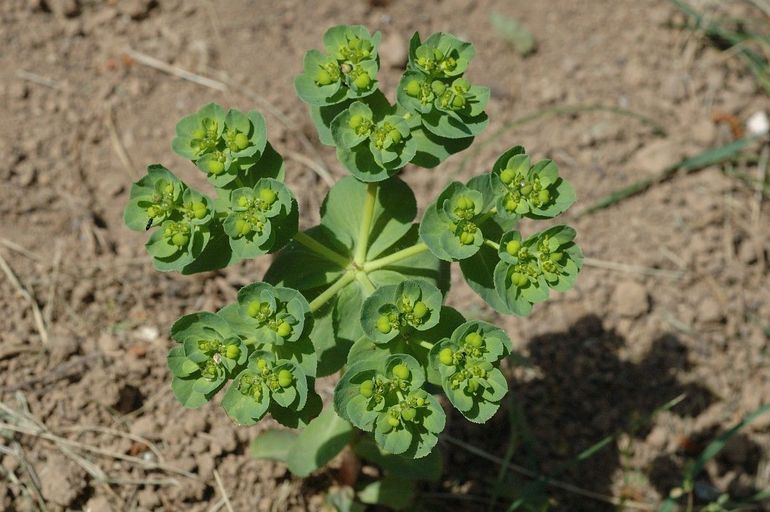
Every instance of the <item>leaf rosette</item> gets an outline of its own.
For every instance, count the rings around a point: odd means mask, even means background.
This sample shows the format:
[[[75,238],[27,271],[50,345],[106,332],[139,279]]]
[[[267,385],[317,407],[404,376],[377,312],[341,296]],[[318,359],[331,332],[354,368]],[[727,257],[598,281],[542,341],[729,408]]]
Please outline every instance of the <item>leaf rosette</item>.
[[[237,296],[238,312],[242,326],[239,330],[245,334],[247,343],[262,345],[266,344],[279,346],[288,343],[297,342],[303,335],[307,335],[312,329],[312,317],[309,304],[302,294],[298,291],[290,288],[275,286],[262,282],[256,282],[240,289]]]
[[[461,40],[450,34],[440,32],[432,34],[423,44],[420,39],[419,33],[415,33],[410,41],[407,70],[416,70],[432,78],[448,78],[460,76],[465,72],[471,60],[475,54],[475,50],[472,44]]]
[[[173,218],[179,218],[177,210],[182,201],[182,196],[187,188],[176,176],[163,166],[157,164],[148,166],[147,174],[132,185],[129,195],[129,201],[124,212],[124,221],[129,228],[136,231],[144,231],[153,225],[160,225],[163,221]]]
[[[375,440],[382,449],[393,454],[403,454],[416,459],[428,455],[437,442],[437,434],[444,430],[445,414],[436,399],[421,389],[426,377],[422,366],[411,356],[401,354],[385,356],[368,359],[351,366],[335,388],[334,402],[337,413],[363,431],[374,431]]]
[[[508,391],[508,385],[502,373],[496,365],[500,360],[510,354],[512,347],[511,341],[502,329],[481,321],[470,321],[461,325],[447,338],[434,346],[430,353],[430,366],[435,369],[442,379],[441,385],[453,406],[472,422],[483,423],[492,417],[499,407],[500,401]]]

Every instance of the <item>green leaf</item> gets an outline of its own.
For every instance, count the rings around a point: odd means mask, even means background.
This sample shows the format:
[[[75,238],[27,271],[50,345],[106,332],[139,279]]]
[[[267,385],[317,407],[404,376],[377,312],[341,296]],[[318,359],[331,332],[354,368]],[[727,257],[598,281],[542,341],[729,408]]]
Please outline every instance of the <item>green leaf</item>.
[[[287,460],[289,469],[295,475],[305,477],[328,462],[340,452],[350,441],[353,431],[351,425],[336,415],[332,407],[327,406],[316,419],[310,422],[306,428],[298,434],[296,442],[289,452]]]
[[[399,477],[386,477],[371,483],[358,492],[359,499],[364,503],[368,504],[385,506],[395,510],[403,510],[412,505],[416,494],[416,482],[405,478],[399,474]]]
[[[148,210],[152,210],[152,225],[158,226],[164,221],[171,218],[181,220],[176,208],[180,206],[183,193],[187,187],[170,171],[158,163],[148,166],[146,175],[132,185],[129,195],[129,201],[124,212],[124,222],[131,229],[137,231],[144,231],[148,229],[150,217]]]
[[[196,161],[202,156],[214,150],[217,142],[224,131],[225,113],[221,106],[211,103],[201,108],[198,112],[185,117],[176,124],[176,137],[172,143],[172,149],[179,155],[192,161]]]
[[[517,53],[522,56],[526,56],[535,51],[536,47],[535,39],[530,31],[522,24],[516,20],[506,16],[495,13],[491,13],[490,18],[491,24],[496,33],[514,48]]]
[[[290,408],[284,408],[275,403],[271,403],[268,411],[275,420],[281,424],[290,428],[304,428],[321,413],[323,407],[323,403],[319,395],[314,391],[312,381],[308,386],[308,394],[305,406],[300,411]]]
[[[284,462],[288,461],[288,456],[292,448],[297,441],[298,433],[286,430],[269,429],[258,433],[252,441],[250,445],[250,451],[252,456],[257,459],[266,459]]]
[[[437,166],[451,155],[464,150],[471,145],[474,139],[473,137],[459,138],[452,139],[440,137],[432,133],[420,125],[412,131],[412,138],[415,142],[416,152],[414,157],[410,162],[420,167],[432,168]]]
[[[461,139],[478,135],[488,126],[488,118],[487,114],[483,112],[474,116],[453,116],[438,110],[435,110],[423,116],[423,124],[428,131],[440,137],[455,139]]]

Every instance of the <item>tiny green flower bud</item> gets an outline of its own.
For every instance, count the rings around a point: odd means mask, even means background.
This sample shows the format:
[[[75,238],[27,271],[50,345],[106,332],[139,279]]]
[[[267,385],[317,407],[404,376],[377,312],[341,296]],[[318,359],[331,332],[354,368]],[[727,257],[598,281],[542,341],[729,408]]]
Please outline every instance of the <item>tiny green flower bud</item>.
[[[390,130],[389,135],[394,144],[398,144],[401,140],[401,134],[398,130],[394,128],[394,129]]]
[[[292,328],[291,326],[288,322],[284,321],[279,324],[279,325],[276,331],[277,334],[282,337],[286,337],[290,335],[292,332]]]
[[[368,73],[365,72],[358,75],[354,80],[354,85],[359,89],[366,89],[371,83],[371,79]]]
[[[410,96],[414,97],[418,97],[421,93],[421,88],[420,83],[417,79],[413,79],[408,82],[405,88],[406,93]]]
[[[414,408],[408,407],[401,411],[401,417],[406,421],[412,421],[415,419],[417,411]]]
[[[203,219],[207,215],[208,211],[206,205],[202,202],[192,202],[192,208],[193,216],[197,219]]]
[[[316,75],[316,79],[315,80],[318,85],[323,86],[331,84],[333,82],[331,74],[327,70],[323,69],[319,69]]]
[[[512,212],[518,207],[518,203],[514,198],[509,196],[510,197],[507,197],[505,201],[504,206],[507,211]]]
[[[377,330],[383,334],[387,334],[391,332],[392,326],[388,317],[382,314],[378,319],[376,325]]]
[[[561,262],[563,257],[563,253],[559,252],[554,252],[549,255],[550,262],[557,263]]]
[[[394,428],[398,426],[400,424],[400,420],[399,419],[392,416],[388,416],[387,421],[390,427]]]
[[[454,361],[453,358],[454,354],[452,350],[448,347],[443,349],[439,352],[439,360],[442,364],[447,366],[452,365]]]
[[[253,301],[248,304],[247,309],[247,315],[253,318],[257,317],[259,315],[260,311],[261,304],[257,301]]]
[[[238,359],[241,353],[240,349],[237,345],[231,344],[226,346],[225,355],[228,359],[234,359],[232,360]]]
[[[292,385],[293,380],[293,376],[290,371],[286,369],[281,369],[278,374],[278,383],[282,388],[286,388]]]
[[[224,170],[224,163],[217,160],[209,160],[206,166],[209,173],[216,175],[221,174]]]
[[[364,119],[364,117],[360,114],[353,114],[349,120],[348,125],[350,128],[355,129],[359,127],[363,123]]]
[[[264,359],[259,359],[256,364],[257,368],[261,370],[265,370],[268,366],[268,362]]]
[[[412,313],[416,319],[422,319],[428,313],[428,309],[424,302],[419,301],[415,303]]]
[[[518,287],[522,287],[526,285],[529,281],[527,277],[523,274],[516,272],[511,275],[511,280],[512,284]]]
[[[398,378],[403,380],[409,378],[410,374],[409,368],[404,364],[399,364],[394,367],[392,371],[394,376]]]
[[[526,183],[520,190],[521,194],[526,195],[528,195],[532,190],[532,184],[530,183]]]
[[[465,106],[466,101],[464,96],[460,95],[455,95],[452,101],[452,106],[457,109],[459,109]]]
[[[440,96],[446,89],[446,84],[438,80],[436,80],[431,83],[431,89],[433,93],[437,96]]]
[[[359,387],[359,393],[366,398],[372,397],[374,393],[374,384],[370,379],[361,383]]]
[[[512,256],[516,256],[521,248],[521,240],[512,239],[507,243],[506,248],[507,253]]]
[[[250,143],[249,139],[247,135],[239,132],[234,139],[235,144],[240,151],[248,147]]]
[[[176,246],[181,248],[187,244],[189,240],[189,235],[182,233],[175,233],[171,239],[171,243]]]
[[[193,139],[202,139],[206,137],[206,130],[202,128],[197,128],[199,129],[194,130],[191,135]]]
[[[550,194],[548,190],[547,189],[543,189],[538,192],[538,199],[541,204],[543,204],[547,203],[550,199]]]
[[[422,407],[425,403],[425,399],[421,397],[419,397],[415,400],[415,404],[419,407]]]
[[[245,196],[241,196],[238,200],[238,205],[243,208],[245,208],[249,207],[250,202],[249,198]]]
[[[453,82],[453,86],[455,90],[459,92],[464,93],[470,90],[470,83],[467,79],[459,78]]]
[[[503,183],[507,185],[511,183],[514,180],[516,172],[509,168],[505,168],[507,169],[502,170],[500,174],[500,178]]]
[[[465,342],[471,346],[475,348],[480,348],[483,343],[483,337],[477,332],[472,332],[465,336]]]
[[[244,236],[248,234],[252,231],[252,227],[250,223],[242,218],[236,219],[235,226],[236,231],[240,236]]]
[[[474,234],[467,232],[462,232],[460,235],[460,242],[464,245],[469,245],[474,243],[475,239],[475,238]]]
[[[262,188],[259,192],[259,197],[261,201],[269,206],[273,204],[277,200],[277,196],[276,192],[271,189],[267,188]]]

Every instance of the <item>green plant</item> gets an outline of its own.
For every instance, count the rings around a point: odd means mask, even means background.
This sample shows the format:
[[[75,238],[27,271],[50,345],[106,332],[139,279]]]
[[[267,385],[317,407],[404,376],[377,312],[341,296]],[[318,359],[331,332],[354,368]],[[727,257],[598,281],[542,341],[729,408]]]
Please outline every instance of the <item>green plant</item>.
[[[508,386],[498,364],[513,351],[511,340],[502,329],[483,321],[467,321],[459,311],[445,305],[451,262],[457,262],[467,282],[489,305],[502,314],[526,315],[553,290],[564,291],[572,286],[583,261],[572,228],[558,225],[526,237],[516,228],[520,219],[550,219],[564,212],[575,200],[574,192],[550,159],[533,163],[519,145],[505,152],[486,173],[447,186],[416,224],[417,206],[412,189],[395,175],[408,164],[430,168],[468,146],[487,125],[486,105],[490,89],[470,84],[465,75],[474,47],[448,34],[434,34],[422,43],[417,33],[411,40],[408,65],[398,86],[396,105],[391,105],[377,86],[379,32],[372,36],[362,25],[329,28],[324,37],[325,54],[312,49],[305,56],[304,72],[295,79],[296,92],[308,105],[322,143],[335,146],[340,161],[351,174],[333,185],[322,205],[320,225],[299,232],[297,201],[284,183],[283,161],[266,140],[264,119],[257,112],[243,113],[211,104],[179,121],[172,147],[204,172],[217,193],[213,199],[192,189],[160,165],[149,166],[148,174],[132,186],[124,222],[135,231],[155,228],[146,246],[158,270],[191,273],[215,269],[263,254],[277,253],[262,281],[241,288],[235,302],[218,311],[187,314],[170,328],[176,344],[167,357],[175,396],[186,407],[200,407],[227,386],[220,405],[237,424],[251,425],[269,414],[281,424],[305,431],[268,434],[277,442],[254,447],[259,455],[287,460],[291,470],[304,475],[326,462],[354,437],[351,425],[374,436],[356,436],[357,452],[402,476],[411,466],[396,455],[417,459],[430,455],[445,424],[445,411],[432,393],[442,388],[452,405],[471,422],[486,422],[497,410]],[[331,405],[322,414],[322,401],[315,391],[315,379],[342,371]]]

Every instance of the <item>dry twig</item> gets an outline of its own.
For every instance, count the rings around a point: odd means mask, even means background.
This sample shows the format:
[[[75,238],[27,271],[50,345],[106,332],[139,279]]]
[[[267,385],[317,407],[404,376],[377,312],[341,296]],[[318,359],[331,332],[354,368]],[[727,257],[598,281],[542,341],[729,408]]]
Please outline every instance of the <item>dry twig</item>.
[[[32,309],[33,317],[43,346],[47,348],[49,339],[47,330],[44,323],[42,313],[32,293],[23,286],[6,261],[0,253],[0,267],[3,271],[11,283],[30,305]]]

